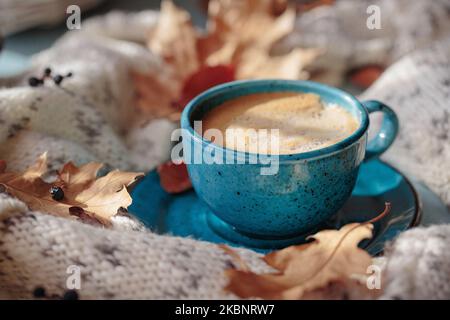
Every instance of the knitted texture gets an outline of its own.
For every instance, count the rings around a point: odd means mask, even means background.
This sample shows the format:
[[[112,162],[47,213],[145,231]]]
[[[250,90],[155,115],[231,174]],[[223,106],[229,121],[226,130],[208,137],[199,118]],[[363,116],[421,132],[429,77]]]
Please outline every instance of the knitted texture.
[[[382,298],[387,299],[450,299],[450,254],[448,248],[450,241],[450,225],[444,225],[425,228],[418,228],[404,233],[397,239],[392,247],[387,249],[388,262],[385,267],[386,278],[384,280],[388,284]]]
[[[106,230],[51,216],[31,212],[19,201],[0,195],[0,294],[5,298],[33,298],[34,288],[43,287],[50,298],[61,298],[67,289],[68,271],[71,266],[80,267],[81,287],[78,291],[81,299],[183,299],[229,298],[223,291],[226,281],[222,271],[233,266],[232,258],[214,244],[183,238],[157,235],[147,231]],[[255,270],[264,271],[263,264],[252,251],[242,249],[241,253],[247,260],[254,263]]]
[[[39,54],[33,60],[33,68],[16,87],[0,91],[0,156],[7,162],[10,169],[22,169],[34,161],[38,155],[44,151],[49,151],[50,164],[54,166],[72,160],[77,163],[95,160],[103,162],[111,167],[123,169],[149,170],[168,157],[170,134],[176,125],[166,120],[160,120],[147,124],[139,123],[139,115],[133,105],[134,90],[130,75],[131,71],[156,74],[165,72],[162,61],[142,46],[131,42],[112,39],[93,32],[101,27],[95,21],[87,23],[81,32],[69,32],[50,49]],[[64,74],[72,72],[73,76],[65,80],[61,86],[49,83],[38,88],[26,86],[27,76],[42,74],[43,69],[50,65],[55,73]],[[143,12],[139,16],[147,16],[147,21],[138,29],[149,31],[156,21],[157,17],[154,12]],[[106,27],[109,19],[99,21]],[[106,59],[108,63],[98,63]]]
[[[132,105],[133,88],[129,76],[130,70],[164,73],[164,63],[139,45],[125,40],[142,41],[146,33],[131,34],[126,26],[131,23],[139,30],[151,30],[158,16],[152,12],[144,12],[137,16],[117,13],[85,23],[81,32],[68,33],[52,48],[34,58],[34,67],[30,74],[40,73],[47,64],[59,73],[74,72],[74,77],[65,80],[60,88],[52,84],[37,88],[21,85],[0,90],[0,158],[6,160],[10,169],[23,169],[44,151],[48,151],[52,169],[71,159],[79,164],[94,160],[122,169],[149,170],[169,156],[169,135],[174,125],[165,119],[140,125]],[[0,298],[32,298],[36,287],[45,287],[46,298],[61,298],[68,287],[72,266],[79,268],[81,278],[79,296],[83,299],[99,299],[234,298],[223,291],[226,280],[223,270],[233,266],[233,260],[214,244],[186,238],[157,235],[125,216],[115,217],[113,229],[103,229],[29,210],[23,203],[4,194],[0,194]],[[450,162],[448,127],[450,108],[448,102],[450,82],[444,78],[449,75],[450,55],[448,42],[441,42],[403,58],[388,69],[383,76],[362,98],[378,98],[388,103],[398,112],[402,127],[398,140],[386,157],[397,165],[404,167],[423,180],[449,204]],[[384,298],[450,298],[448,289],[450,262],[445,246],[450,236],[449,226],[438,226],[427,229],[419,229],[406,232],[388,248]],[[241,248],[240,253],[254,271],[268,271],[259,254]]]
[[[362,100],[377,99],[393,107],[398,115],[401,127],[399,134],[393,145],[384,156],[384,158],[411,175],[422,180],[443,199],[446,204],[450,205],[450,107],[448,102],[450,95],[450,37],[446,40],[434,44],[428,49],[410,54],[397,63],[390,67],[388,72],[384,73],[376,83],[360,97]]]
[[[434,1],[422,0],[411,1],[407,0],[374,0],[347,1],[338,1],[332,6],[322,6],[304,13],[297,19],[296,30],[282,41],[277,49],[281,51],[287,51],[295,47],[312,47],[324,49],[324,54],[316,60],[310,68],[319,70],[318,81],[326,82],[332,85],[339,85],[349,69],[371,64],[388,65],[409,52],[425,47],[434,41],[447,38],[450,27],[450,2],[446,0],[438,0]],[[380,25],[369,28],[375,17],[379,19]]]

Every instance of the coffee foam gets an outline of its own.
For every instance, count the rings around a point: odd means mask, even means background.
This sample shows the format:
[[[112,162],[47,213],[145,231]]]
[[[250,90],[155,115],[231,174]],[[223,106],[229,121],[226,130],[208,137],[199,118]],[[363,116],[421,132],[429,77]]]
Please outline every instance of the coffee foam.
[[[322,148],[336,143],[351,135],[359,126],[358,120],[345,109],[335,104],[323,104],[319,96],[311,93],[280,92],[276,93],[263,93],[244,96],[226,102],[207,113],[203,119],[203,131],[214,128],[220,130],[224,137],[223,141],[217,140],[213,143],[232,149],[245,152],[276,154],[289,154],[306,152]],[[265,142],[275,137],[269,133],[267,137],[251,134],[262,129],[279,129],[277,138],[278,146],[264,149]]]

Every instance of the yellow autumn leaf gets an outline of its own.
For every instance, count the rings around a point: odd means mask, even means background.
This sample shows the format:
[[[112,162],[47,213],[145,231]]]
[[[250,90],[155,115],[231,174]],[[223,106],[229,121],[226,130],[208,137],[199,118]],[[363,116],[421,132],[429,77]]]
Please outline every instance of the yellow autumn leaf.
[[[341,293],[351,289],[364,292],[365,296],[371,296],[378,292],[369,292],[364,283],[360,283],[360,278],[364,279],[368,268],[372,263],[372,257],[364,250],[357,246],[361,241],[372,237],[373,223],[386,215],[390,210],[390,204],[386,204],[385,210],[377,217],[366,223],[350,223],[337,230],[323,230],[309,237],[313,241],[300,245],[288,247],[268,254],[262,258],[267,264],[277,271],[273,273],[257,274],[244,267],[239,270],[230,269],[225,272],[230,281],[225,289],[242,298],[257,297],[268,299],[305,299],[331,297],[330,288],[339,288]],[[240,266],[244,263],[240,261]]]

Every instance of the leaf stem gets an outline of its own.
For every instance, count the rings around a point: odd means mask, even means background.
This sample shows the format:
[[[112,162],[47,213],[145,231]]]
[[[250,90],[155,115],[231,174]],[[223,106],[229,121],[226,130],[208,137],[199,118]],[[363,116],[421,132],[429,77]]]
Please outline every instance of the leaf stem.
[[[370,220],[357,225],[352,228],[345,233],[341,238],[333,250],[331,254],[328,259],[324,262],[322,266],[316,270],[316,272],[312,274],[309,278],[305,279],[303,283],[304,283],[311,280],[312,279],[323,270],[328,263],[332,260],[338,250],[338,249],[343,242],[344,240],[351,232],[360,227],[378,221],[388,214],[390,212],[391,208],[391,204],[388,202],[385,203],[385,208],[383,212],[374,218]]]

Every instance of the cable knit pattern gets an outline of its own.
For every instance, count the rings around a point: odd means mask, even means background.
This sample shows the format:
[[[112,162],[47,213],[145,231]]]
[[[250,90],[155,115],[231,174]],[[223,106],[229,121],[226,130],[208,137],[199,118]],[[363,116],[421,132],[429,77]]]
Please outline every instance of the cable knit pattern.
[[[44,287],[48,297],[61,298],[67,289],[66,282],[68,277],[67,268],[72,265],[79,266],[81,270],[81,287],[78,291],[81,299],[187,299],[231,298],[222,291],[226,281],[222,270],[234,266],[232,258],[215,245],[190,239],[156,235],[149,232],[106,230],[46,215],[29,212],[19,201],[12,200],[0,195],[0,293],[6,298],[33,298],[33,292],[36,287]],[[254,270],[267,271],[257,254],[247,249],[240,252],[246,260],[253,261]]]
[[[43,149],[49,150],[51,164],[57,166],[72,159],[80,163],[94,160],[101,161],[112,167],[123,169],[148,170],[167,158],[169,148],[170,134],[176,125],[166,120],[161,120],[148,124],[139,123],[139,115],[133,105],[134,90],[129,71],[148,73],[165,73],[165,65],[154,55],[139,44],[105,37],[92,32],[110,20],[101,18],[97,24],[95,19],[82,31],[69,32],[50,49],[39,54],[33,60],[33,68],[27,76],[41,74],[45,66],[51,66],[54,71],[61,74],[72,72],[74,76],[64,80],[62,85],[58,86],[50,82],[41,87],[29,87],[26,83],[27,77],[24,77],[19,86],[0,91],[0,154],[8,163],[11,169],[22,169],[33,161]],[[143,12],[138,16],[147,16],[147,22],[139,29],[148,31],[156,22],[157,16],[154,12]],[[106,59],[108,63],[98,63]],[[35,145],[31,148],[21,147]],[[112,16],[119,17],[117,13]]]
[[[385,272],[386,276],[385,280],[388,284],[382,298],[385,299],[450,299],[450,254],[448,248],[450,241],[450,225],[444,225],[442,226],[434,226],[427,228],[418,228],[404,233],[397,239],[392,247],[387,249],[387,254],[388,258]]]
[[[0,158],[5,159],[11,169],[22,169],[44,151],[48,150],[52,169],[69,160],[81,163],[94,160],[106,162],[109,166],[123,169],[148,170],[165,159],[169,152],[169,135],[174,125],[164,119],[146,124],[138,124],[132,104],[132,86],[128,74],[130,70],[164,73],[164,64],[142,47],[125,40],[142,41],[146,33],[132,34],[126,26],[133,21],[136,29],[149,31],[158,17],[154,12],[143,12],[136,21],[134,15],[115,13],[86,22],[83,32],[68,33],[53,47],[34,58],[33,75],[49,64],[60,73],[71,71],[75,74],[59,87],[49,84],[35,89],[22,84],[0,90]],[[157,235],[125,216],[114,217],[114,229],[103,229],[29,210],[22,202],[0,192],[0,298],[32,298],[36,287],[44,287],[47,298],[61,298],[67,289],[68,267],[74,265],[81,267],[81,288],[78,292],[81,299],[99,299],[234,298],[223,291],[226,280],[223,271],[233,266],[233,260],[215,245],[191,239]],[[386,158],[424,180],[449,206],[450,202],[449,95],[449,45],[446,41],[406,56],[387,70],[381,79],[361,97],[380,99],[390,104],[399,114],[402,126],[399,138]],[[436,226],[430,228],[407,231],[389,246],[384,284],[384,298],[450,298],[449,284],[450,258],[446,247],[450,239],[450,226]],[[240,252],[254,271],[268,271],[259,254],[243,248]]]
[[[340,85],[348,69],[371,64],[389,65],[407,53],[427,46],[433,41],[447,38],[450,27],[450,2],[446,0],[418,0],[414,1],[404,0],[362,0],[358,1],[346,0],[336,1],[334,6],[322,6],[300,15],[296,23],[296,31],[283,39],[277,49],[281,51],[286,51],[296,47],[315,47],[324,49],[324,55],[317,59],[310,68],[320,70],[320,76],[316,79],[335,85]],[[367,23],[371,21],[369,17],[376,13],[379,8],[380,28],[368,28]],[[372,11],[367,12],[370,6]]]
[[[393,107],[399,117],[401,128],[397,139],[384,157],[404,171],[422,180],[450,206],[450,107],[449,103],[450,93],[450,38],[445,41],[433,44],[430,48],[413,53],[403,58],[395,64],[368,90],[360,97],[364,99],[377,99],[384,102]]]

